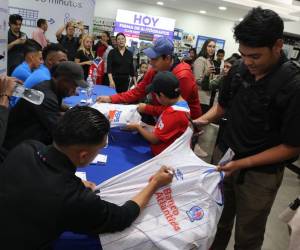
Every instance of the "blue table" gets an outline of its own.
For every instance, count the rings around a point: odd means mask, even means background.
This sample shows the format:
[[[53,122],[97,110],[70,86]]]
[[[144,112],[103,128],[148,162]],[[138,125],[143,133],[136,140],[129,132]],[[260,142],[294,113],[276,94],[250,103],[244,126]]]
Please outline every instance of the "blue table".
[[[87,180],[92,181],[98,184],[137,165],[153,157],[149,145],[140,135],[114,128],[115,129],[111,129],[108,143],[108,147],[101,150],[101,153],[108,156],[106,165],[91,165],[85,168],[78,169],[81,172],[86,172]],[[55,244],[54,249],[57,250],[97,250],[101,249],[99,238],[86,235],[74,234],[66,231]],[[96,96],[103,95],[111,95],[115,93],[115,90],[105,86],[98,85],[94,87],[93,94],[93,99],[95,102]],[[80,105],[85,105],[80,103],[81,100],[85,99],[85,93],[80,91],[78,96],[74,96],[64,99],[64,103],[71,106]]]

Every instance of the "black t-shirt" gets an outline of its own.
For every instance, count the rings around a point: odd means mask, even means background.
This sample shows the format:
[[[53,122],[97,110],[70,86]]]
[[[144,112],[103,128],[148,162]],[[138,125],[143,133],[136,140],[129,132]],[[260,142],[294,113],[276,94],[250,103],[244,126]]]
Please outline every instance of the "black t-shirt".
[[[46,144],[52,144],[52,131],[61,117],[61,108],[62,98],[56,89],[52,80],[48,80],[41,83],[33,87],[35,89],[43,92],[45,96],[43,101],[41,105],[35,105],[29,102],[24,99],[20,99],[16,105],[11,110],[8,121],[7,127],[7,131],[3,147],[9,150],[25,140],[32,139],[40,141]]]
[[[24,51],[25,47],[24,44],[20,44],[16,45],[9,50],[8,49],[7,65],[8,71],[8,75],[12,75],[11,74],[16,67],[24,61]],[[14,35],[11,30],[10,28],[8,31],[8,44],[24,36],[25,36],[27,40],[27,36],[25,33],[21,32],[20,32],[19,36]]]
[[[108,55],[107,62],[107,73],[111,73],[114,76],[129,76],[129,75],[133,77],[134,75],[133,56],[132,54],[127,48],[122,56],[118,48],[115,48],[110,51]]]
[[[81,180],[75,175],[76,167],[67,156],[52,146],[47,147],[41,143],[36,141],[25,141],[11,151],[0,168],[0,220],[5,226],[5,230],[2,230],[0,235],[1,249],[51,249],[52,242],[57,239],[62,232],[67,231],[78,233],[98,234],[103,233],[120,231],[129,226],[136,218],[139,214],[140,210],[139,206],[133,201],[127,201],[124,205],[119,206],[103,200],[91,190],[84,187]]]
[[[70,39],[65,35],[61,35],[61,38],[56,40],[67,50],[67,56],[69,61],[74,61],[75,55],[76,54],[78,49],[80,45],[80,39],[78,37],[74,37],[71,39]]]
[[[300,135],[299,131],[300,123],[300,73],[290,81],[285,82],[272,98],[269,94],[272,92],[272,80],[279,68],[287,59],[283,54],[278,63],[269,74],[256,82],[254,78],[247,69],[244,73],[239,72],[240,66],[233,67],[229,74],[225,79],[220,91],[219,98],[219,104],[225,108],[227,120],[225,133],[224,134],[224,139],[227,144],[236,154],[236,158],[241,158],[253,155],[280,144],[285,144],[293,146],[300,146]],[[238,80],[237,74],[241,76],[242,81]]]
[[[81,62],[90,61],[94,59],[95,58],[91,55],[93,54],[85,54],[83,50],[79,50],[75,55],[75,59],[79,59],[80,61]],[[82,67],[84,71],[84,78],[87,79],[90,65],[82,65]]]

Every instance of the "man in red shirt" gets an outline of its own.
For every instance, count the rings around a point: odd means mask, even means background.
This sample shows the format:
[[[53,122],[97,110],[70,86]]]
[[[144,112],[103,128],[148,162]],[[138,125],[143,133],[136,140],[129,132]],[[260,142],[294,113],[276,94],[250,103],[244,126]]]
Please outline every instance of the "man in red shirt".
[[[173,53],[174,51],[174,46],[172,41],[165,37],[159,37],[154,43],[153,47],[144,50],[143,52],[151,59],[150,63],[152,67],[146,73],[143,80],[133,89],[126,92],[110,96],[102,96],[98,97],[98,102],[117,103],[133,103],[137,102],[146,96],[146,88],[152,81],[157,72],[164,71],[171,71],[176,76],[179,81],[179,87],[182,96],[187,102],[191,112],[191,116],[193,119],[199,117],[201,113],[200,103],[198,93],[198,89],[190,65],[183,62],[175,62]],[[138,112],[154,116],[159,116],[166,107],[160,105],[155,95],[152,92],[152,105],[139,104]]]
[[[148,86],[146,92],[148,93],[153,92],[160,104],[162,104],[165,108],[165,109],[160,116],[154,128],[153,132],[148,131],[147,129],[143,127],[139,124],[129,124],[126,128],[130,130],[135,130],[139,132],[143,137],[151,143],[151,148],[154,155],[157,155],[163,151],[185,132],[189,124],[190,108],[189,110],[188,103],[180,96],[179,82],[173,73],[168,71],[163,72],[158,72],[153,79],[152,84]]]

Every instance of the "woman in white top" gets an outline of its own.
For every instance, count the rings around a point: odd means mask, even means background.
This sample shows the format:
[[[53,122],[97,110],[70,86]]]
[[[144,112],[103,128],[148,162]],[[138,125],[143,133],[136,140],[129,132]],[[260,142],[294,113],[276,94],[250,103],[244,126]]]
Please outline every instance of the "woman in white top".
[[[203,112],[207,111],[210,100],[209,82],[214,78],[215,68],[213,62],[214,57],[215,55],[216,43],[213,39],[208,39],[204,43],[200,52],[197,58],[194,63],[193,72],[197,83],[200,88],[200,98],[203,109],[202,108]]]
[[[216,46],[216,42],[212,39],[207,39],[209,40],[206,40],[202,47],[201,51],[199,53],[197,58],[194,63],[194,68],[193,66],[194,73],[197,83],[197,84],[201,86],[202,82],[206,80],[206,78],[207,78],[211,77],[209,76],[214,73],[214,67],[213,62],[215,55]]]
[[[199,53],[197,58],[194,62],[193,67],[193,71],[195,78],[200,90],[199,95],[201,102],[201,108],[203,113],[209,110],[210,97],[211,93],[210,91],[206,91],[202,88],[203,84],[207,83],[209,87],[209,81],[213,78],[214,68],[213,64],[213,60],[215,56],[216,42],[212,39],[207,39],[204,43]],[[201,157],[206,157],[208,154],[201,148],[199,144],[196,144],[194,150],[195,154]]]

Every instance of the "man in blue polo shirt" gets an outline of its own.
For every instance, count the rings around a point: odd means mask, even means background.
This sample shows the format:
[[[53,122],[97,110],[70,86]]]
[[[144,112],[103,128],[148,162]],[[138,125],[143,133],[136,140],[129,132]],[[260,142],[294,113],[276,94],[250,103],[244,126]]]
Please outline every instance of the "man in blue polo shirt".
[[[24,53],[25,57],[25,61],[23,63],[16,67],[12,73],[12,76],[24,82],[25,82],[35,69],[39,68],[42,62],[43,62],[42,55],[42,49],[40,45],[38,44],[33,40],[27,40],[25,44],[25,49]]]
[[[46,80],[50,80],[51,79],[51,75],[50,71],[52,67],[60,63],[60,62],[67,61],[67,54],[65,49],[59,44],[51,44],[44,48],[42,55],[43,55],[44,65],[42,65],[30,75],[24,83],[25,88],[31,88],[40,83]]]

